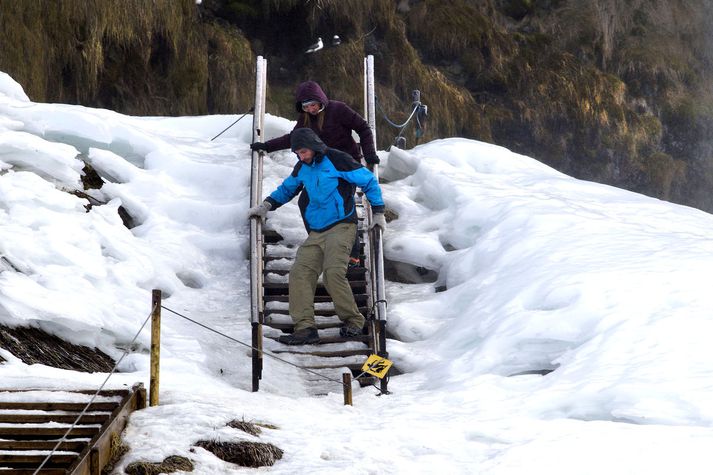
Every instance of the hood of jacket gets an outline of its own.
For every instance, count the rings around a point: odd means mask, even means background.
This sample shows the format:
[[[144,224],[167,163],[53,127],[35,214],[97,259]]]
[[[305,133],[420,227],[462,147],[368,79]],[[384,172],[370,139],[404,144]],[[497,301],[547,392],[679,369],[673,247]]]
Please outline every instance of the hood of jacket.
[[[302,106],[302,102],[312,100],[319,101],[325,108],[329,101],[329,100],[319,84],[313,81],[307,81],[300,84],[295,91],[295,101],[296,111],[299,113],[303,112]]]
[[[308,128],[299,128],[292,131],[290,139],[291,143],[291,149],[294,153],[297,149],[306,148],[314,151],[321,156],[326,152],[327,147],[312,129]]]

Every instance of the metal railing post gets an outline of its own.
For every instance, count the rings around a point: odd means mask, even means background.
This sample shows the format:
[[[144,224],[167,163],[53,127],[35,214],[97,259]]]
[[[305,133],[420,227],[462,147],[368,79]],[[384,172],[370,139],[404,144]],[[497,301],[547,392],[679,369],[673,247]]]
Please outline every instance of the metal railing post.
[[[258,391],[262,373],[263,361],[262,346],[263,300],[263,245],[262,222],[260,218],[250,218],[250,238],[251,246],[250,263],[251,297],[252,353],[252,392]],[[262,56],[258,56],[256,66],[256,79],[252,142],[264,140],[264,127],[267,62]],[[263,152],[252,151],[251,164],[251,192],[250,203],[251,207],[258,205],[262,199]]]
[[[389,357],[385,347],[386,341],[385,335],[386,317],[386,297],[384,280],[385,276],[383,254],[383,231],[377,226],[371,232],[369,251],[372,267],[372,272],[370,277],[372,286],[372,294],[375,304],[376,323],[373,327],[376,333],[374,340],[375,348],[379,356]],[[374,64],[374,57],[370,54],[365,60],[364,84],[365,88],[365,112],[367,122],[372,131],[375,149],[376,149],[376,118],[375,95]],[[378,164],[374,164],[372,171],[378,181],[379,175]],[[367,216],[369,225],[372,220],[371,207],[369,204]],[[381,385],[382,391],[386,392],[386,379],[384,378]]]

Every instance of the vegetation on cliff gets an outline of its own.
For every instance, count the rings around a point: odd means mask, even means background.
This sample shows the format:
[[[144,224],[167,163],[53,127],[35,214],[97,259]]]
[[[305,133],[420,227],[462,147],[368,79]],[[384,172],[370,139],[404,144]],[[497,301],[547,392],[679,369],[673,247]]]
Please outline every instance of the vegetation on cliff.
[[[205,0],[198,6],[191,0],[126,1],[122,2],[65,0],[58,2],[0,2],[0,42],[14,47],[0,49],[0,68],[19,80],[33,100],[66,102],[105,107],[132,114],[193,114],[243,112],[251,105],[255,55],[268,57],[268,113],[292,117],[292,91],[298,83],[309,78],[320,82],[328,94],[361,109],[363,56],[375,56],[378,101],[391,119],[399,123],[409,115],[412,89],[418,89],[430,112],[423,140],[455,135],[493,142],[535,157],[573,176],[603,182],[713,211],[713,199],[706,190],[713,186],[713,28],[711,0],[551,0],[537,3],[530,0]],[[377,123],[380,148],[388,147],[397,132],[382,119]],[[313,55],[303,51],[319,36],[328,46]],[[333,34],[343,38],[339,47],[328,47]],[[410,128],[407,147],[417,143]]]

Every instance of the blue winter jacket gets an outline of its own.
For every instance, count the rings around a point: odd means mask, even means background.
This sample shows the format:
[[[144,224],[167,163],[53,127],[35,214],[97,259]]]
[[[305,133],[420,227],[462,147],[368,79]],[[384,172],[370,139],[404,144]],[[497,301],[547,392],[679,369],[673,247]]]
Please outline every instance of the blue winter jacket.
[[[307,199],[300,199],[299,205],[309,231],[323,232],[341,222],[357,222],[354,200],[356,186],[360,187],[370,201],[373,213],[384,213],[384,206],[380,186],[372,172],[353,160],[349,154],[326,147],[311,129],[303,128],[292,132],[292,149],[309,148],[315,151],[315,157],[310,165],[301,161],[297,163],[292,172],[272,194],[266,199],[275,209],[293,199],[303,188],[306,192]]]

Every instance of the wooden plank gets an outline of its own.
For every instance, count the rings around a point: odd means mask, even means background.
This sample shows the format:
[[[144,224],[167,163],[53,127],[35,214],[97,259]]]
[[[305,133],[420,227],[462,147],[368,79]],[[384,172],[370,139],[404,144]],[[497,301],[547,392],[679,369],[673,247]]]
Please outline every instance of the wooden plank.
[[[0,423],[26,423],[37,424],[51,422],[66,423],[73,424],[77,419],[80,413],[72,414],[60,414],[48,412],[37,414],[28,414],[0,413]],[[104,413],[102,414],[84,414],[78,422],[78,424],[102,424],[110,417],[110,413]]]
[[[294,324],[286,322],[266,322],[262,325],[272,328],[280,330],[284,332],[291,333],[294,328]],[[316,322],[315,326],[317,329],[321,329],[338,328],[342,326],[342,321],[335,321],[333,322]]]
[[[361,266],[357,267],[348,268],[347,273],[347,278],[350,279],[355,278],[359,280],[365,280],[366,268]],[[269,269],[265,268],[263,272],[266,276],[268,274],[285,275],[289,275],[289,269]]]
[[[33,402],[11,401],[0,401],[0,410],[5,409],[19,409],[32,410],[80,412],[88,405],[85,403],[63,402]],[[103,411],[110,412],[114,410],[119,404],[118,402],[93,402],[86,411],[93,412],[99,412]]]
[[[352,342],[359,341],[367,343],[370,338],[368,335],[363,335],[357,337],[345,338],[338,336],[320,336],[320,340],[316,345],[333,343]],[[271,336],[264,336],[272,340],[277,341],[279,337]]]
[[[57,440],[0,440],[0,450],[53,450],[57,444]],[[69,440],[61,443],[57,450],[63,451],[80,452],[88,445],[88,441],[73,441]]]
[[[63,468],[46,468],[42,467],[44,468],[36,472],[36,469],[17,468],[5,470],[1,471],[2,475],[62,475],[66,475],[67,471]]]
[[[10,467],[25,467],[30,468],[39,466],[48,454],[19,454],[0,454],[0,462],[3,466]],[[53,454],[45,465],[49,467],[68,466],[77,456],[77,454]],[[0,473],[4,472],[1,469]]]
[[[326,336],[320,337],[320,343],[323,344],[335,343],[352,342],[359,341],[367,343],[370,337],[367,335],[362,335],[360,336],[346,338],[339,336]]]
[[[0,427],[0,438],[13,439],[26,439],[30,438],[41,439],[47,439],[55,437],[61,437],[69,430],[69,425],[66,427],[56,427],[46,426],[30,427],[18,426]],[[67,438],[92,437],[99,431],[100,427],[75,426],[67,436]]]
[[[331,308],[326,309],[316,308],[315,311],[315,316],[332,317],[336,317],[335,309]],[[287,308],[282,309],[278,308],[269,308],[264,311],[266,315],[272,314],[285,315],[289,315],[289,312]],[[369,310],[369,308],[365,306],[359,306],[358,309],[362,315],[366,316]]]
[[[111,439],[119,435],[125,426],[128,415],[132,410],[145,407],[146,392],[142,384],[137,384],[130,390],[112,390],[99,392],[102,395],[123,396],[121,401],[93,403],[86,409],[91,412],[107,411],[99,414],[84,414],[78,424],[94,423],[94,426],[80,425],[73,427],[65,440],[58,445],[59,439],[65,435],[71,424],[75,422],[80,412],[87,407],[87,403],[61,402],[38,402],[6,401],[0,402],[0,409],[17,410],[65,411],[59,412],[25,413],[0,413],[0,423],[9,425],[0,428],[0,450],[9,452],[0,454],[0,474],[17,475],[33,474],[44,475],[97,475],[111,457]],[[52,455],[40,472],[36,470],[54,448],[61,452],[75,452],[74,454],[60,453]],[[64,427],[31,424],[46,424],[52,422],[68,425]],[[18,397],[22,396],[21,392],[17,391]]]
[[[286,295],[264,295],[264,302],[288,302],[290,297]],[[332,302],[332,298],[327,295],[321,296],[317,294],[314,298],[314,303],[319,303]],[[354,296],[356,302],[358,306],[363,306],[367,300],[367,296],[364,294],[359,294]]]
[[[276,231],[271,229],[266,229],[263,226],[262,230],[263,238],[263,242],[272,244],[277,243],[283,240],[283,236]]]
[[[287,295],[289,291],[289,284],[285,282],[263,282],[264,295],[278,295],[283,294]],[[352,292],[359,291],[359,289],[365,289],[367,283],[363,280],[348,280],[349,284],[352,289]],[[327,295],[327,290],[323,283],[318,283],[316,289],[316,295]],[[362,291],[357,293],[363,293]]]
[[[273,353],[281,353],[303,355],[308,355],[331,358],[330,357],[363,356],[368,356],[372,354],[372,350],[367,348],[365,349],[339,350],[327,351],[307,351],[285,350],[273,350]]]
[[[112,437],[119,437],[125,427],[131,412],[139,408],[145,407],[145,401],[146,393],[142,384],[136,384],[126,396],[122,402],[112,413],[112,418],[103,425],[100,431],[83,451],[72,466],[68,469],[67,473],[73,475],[94,475],[91,470],[93,464],[101,469],[111,460],[111,445]]]
[[[7,393],[23,393],[32,394],[37,392],[50,393],[58,393],[85,394],[93,396],[97,391],[93,389],[71,390],[63,389],[45,389],[35,388],[31,389],[25,388],[21,389],[13,388],[4,389],[0,387],[0,392]],[[105,389],[107,390],[102,390],[97,394],[100,396],[113,397],[121,397],[128,389]],[[118,400],[114,402],[118,402]]]

